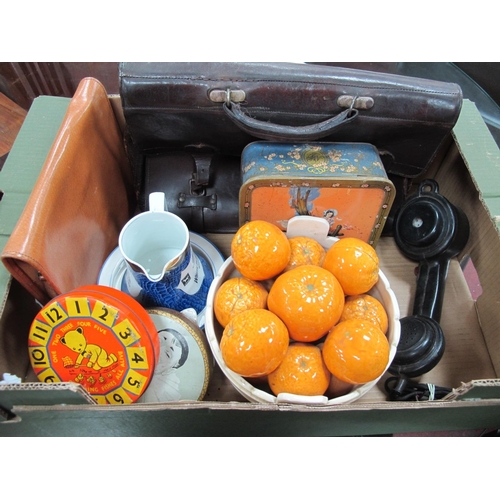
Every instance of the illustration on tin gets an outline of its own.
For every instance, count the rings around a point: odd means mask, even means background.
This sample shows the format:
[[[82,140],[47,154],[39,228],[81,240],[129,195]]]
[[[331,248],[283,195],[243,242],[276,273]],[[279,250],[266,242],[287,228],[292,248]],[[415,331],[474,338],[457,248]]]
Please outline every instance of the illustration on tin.
[[[118,361],[116,355],[112,353],[108,354],[106,350],[99,345],[88,343],[84,333],[83,328],[79,326],[75,329],[67,331],[61,339],[60,338],[61,343],[73,351],[79,354],[74,363],[74,367],[78,368],[82,365],[83,361],[87,360],[86,365],[88,368],[92,368],[97,371],[110,366]]]
[[[300,187],[294,187],[289,189],[289,200],[288,204],[295,212],[294,216],[307,215],[322,216],[329,224],[328,236],[341,236],[345,235],[341,231],[343,225],[338,222],[342,220],[341,216],[337,217],[339,213],[337,209],[333,208],[321,209],[317,210],[314,205],[313,201],[321,197],[321,188],[308,188],[303,195]],[[278,221],[280,226],[284,229],[287,229],[288,219]],[[351,224],[347,228],[353,230],[356,227]]]
[[[181,379],[178,374],[178,370],[185,365],[189,357],[190,348],[187,341],[183,334],[174,328],[166,328],[158,331],[161,352],[159,361],[157,365],[152,379],[147,389],[139,401],[145,403],[167,401],[179,401],[181,398]]]

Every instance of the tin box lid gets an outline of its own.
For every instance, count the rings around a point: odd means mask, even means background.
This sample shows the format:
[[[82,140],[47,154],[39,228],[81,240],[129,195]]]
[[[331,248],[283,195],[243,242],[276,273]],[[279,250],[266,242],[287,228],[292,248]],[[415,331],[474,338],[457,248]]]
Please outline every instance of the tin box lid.
[[[249,144],[243,150],[241,160],[243,185],[247,180],[257,177],[290,178],[341,177],[367,177],[387,179],[387,175],[377,149],[373,145],[366,143],[338,143],[326,142],[286,143],[257,141]]]
[[[80,289],[55,297],[39,311],[32,323],[29,333],[28,344],[29,358],[35,373],[40,381],[49,383],[60,382],[79,382],[99,404],[126,404],[135,402],[143,393],[150,381],[156,365],[156,355],[150,333],[135,310],[117,298],[101,291]]]
[[[202,400],[207,391],[213,366],[213,357],[204,333],[196,324],[181,313],[167,308],[152,308],[147,310],[156,326],[160,340],[161,350],[160,358],[150,384],[138,402],[143,403],[149,403],[188,400]]]

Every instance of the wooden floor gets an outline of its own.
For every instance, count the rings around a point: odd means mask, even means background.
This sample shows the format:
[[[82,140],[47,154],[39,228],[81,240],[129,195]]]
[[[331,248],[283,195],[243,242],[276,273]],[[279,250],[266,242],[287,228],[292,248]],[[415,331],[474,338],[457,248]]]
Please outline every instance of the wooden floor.
[[[4,94],[0,93],[0,169],[2,167],[6,157],[12,146],[24,120],[27,112],[22,108],[5,96]]]

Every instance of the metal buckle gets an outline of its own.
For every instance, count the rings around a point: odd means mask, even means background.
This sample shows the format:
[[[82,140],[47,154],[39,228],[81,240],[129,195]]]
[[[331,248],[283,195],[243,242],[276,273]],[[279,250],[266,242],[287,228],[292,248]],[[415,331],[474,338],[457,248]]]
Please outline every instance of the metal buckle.
[[[211,195],[207,195],[206,192],[205,187],[201,187],[197,189],[194,189],[195,183],[194,179],[190,179],[190,194],[183,193],[179,193],[177,204],[178,208],[207,208],[213,210],[217,210],[217,196],[215,193]]]

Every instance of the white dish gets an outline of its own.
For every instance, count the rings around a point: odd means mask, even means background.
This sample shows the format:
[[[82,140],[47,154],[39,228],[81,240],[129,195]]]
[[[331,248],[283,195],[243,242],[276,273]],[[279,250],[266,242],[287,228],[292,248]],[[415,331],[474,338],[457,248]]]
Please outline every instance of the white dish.
[[[133,297],[141,304],[140,289],[131,274],[127,272],[127,266],[118,246],[108,257],[104,263],[99,274],[98,280],[98,284],[112,287],[125,292]],[[196,233],[190,232],[190,240],[192,245],[193,251],[206,260],[211,267],[214,277],[216,276],[224,261],[224,257],[218,248],[210,241],[206,238]],[[206,307],[198,314],[197,323],[202,330],[205,326],[205,321]]]
[[[235,267],[232,258],[229,256],[213,281],[208,295],[207,304],[206,326],[205,330],[210,348],[218,365],[237,391],[251,402],[256,403],[290,403],[310,405],[334,405],[353,402],[361,397],[374,387],[382,375],[375,380],[361,385],[355,386],[346,394],[337,396],[329,399],[325,396],[300,396],[284,393],[275,396],[271,393],[254,386],[246,379],[229,369],[223,360],[219,344],[223,329],[216,320],[213,308],[215,295],[222,283],[231,277],[240,276]],[[389,320],[388,338],[390,346],[389,360],[386,369],[390,366],[395,355],[400,336],[400,312],[398,302],[389,282],[384,273],[380,270],[378,282],[369,293],[373,295],[380,300],[386,309]],[[326,249],[330,248],[339,238],[328,236],[328,222],[322,218],[307,216],[299,216],[290,219],[286,233],[289,238],[302,235],[309,236],[315,239]]]

